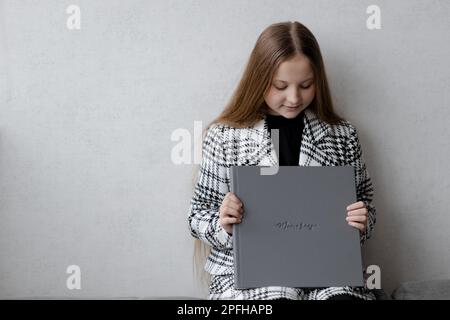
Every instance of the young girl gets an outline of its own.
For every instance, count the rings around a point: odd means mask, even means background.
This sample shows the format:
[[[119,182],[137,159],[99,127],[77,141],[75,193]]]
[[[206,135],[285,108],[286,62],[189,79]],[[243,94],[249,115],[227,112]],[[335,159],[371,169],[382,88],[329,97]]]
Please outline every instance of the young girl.
[[[190,232],[200,242],[209,246],[210,250],[204,269],[211,275],[208,299],[375,299],[373,293],[365,287],[294,288],[274,286],[240,290],[234,288],[233,277],[232,224],[240,223],[245,214],[245,206],[236,195],[230,192],[230,166],[251,165],[265,166],[270,165],[331,166],[351,165],[355,168],[357,203],[348,204],[346,220],[349,226],[360,230],[361,245],[370,237],[375,223],[375,209],[372,204],[373,186],[365,165],[356,129],[352,124],[335,114],[319,45],[310,30],[298,22],[285,22],[270,25],[258,38],[238,87],[225,109],[205,130],[206,134],[203,139],[202,159],[188,216]],[[279,129],[279,157],[275,152],[270,129]]]

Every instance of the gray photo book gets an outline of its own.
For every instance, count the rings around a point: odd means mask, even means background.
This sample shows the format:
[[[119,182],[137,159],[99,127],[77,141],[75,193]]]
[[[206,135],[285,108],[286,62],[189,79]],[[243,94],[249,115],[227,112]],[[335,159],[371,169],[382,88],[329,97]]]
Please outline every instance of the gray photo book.
[[[303,287],[308,288],[338,286],[364,286],[363,271],[359,234],[359,230],[349,225],[345,219],[347,215],[347,206],[356,201],[355,179],[354,168],[350,166],[280,166],[276,175],[261,175],[261,166],[230,166],[231,190],[243,202],[244,210],[242,223],[233,225],[233,243],[235,288],[240,289],[268,286]]]

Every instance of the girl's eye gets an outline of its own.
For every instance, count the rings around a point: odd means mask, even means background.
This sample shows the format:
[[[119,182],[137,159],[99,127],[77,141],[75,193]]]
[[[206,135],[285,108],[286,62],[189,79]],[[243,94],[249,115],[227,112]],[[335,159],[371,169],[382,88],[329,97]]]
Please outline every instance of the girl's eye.
[[[300,87],[303,89],[307,89],[311,87],[313,85],[311,84],[309,85],[304,87]],[[275,86],[275,88],[279,90],[283,90],[287,88],[288,87],[280,88],[279,88]]]

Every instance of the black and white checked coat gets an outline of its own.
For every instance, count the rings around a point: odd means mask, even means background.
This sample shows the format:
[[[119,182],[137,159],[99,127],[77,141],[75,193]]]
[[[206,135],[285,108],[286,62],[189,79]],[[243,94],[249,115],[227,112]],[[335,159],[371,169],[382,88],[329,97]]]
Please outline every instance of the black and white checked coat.
[[[232,238],[219,223],[219,208],[226,193],[230,191],[230,178],[229,167],[233,165],[246,165],[271,166],[277,164],[277,156],[270,137],[265,116],[253,126],[241,129],[234,128],[223,124],[215,124],[210,127],[202,143],[202,158],[188,214],[188,223],[191,234],[211,246],[211,250],[204,268],[211,276],[211,280],[208,299],[273,299],[277,298],[302,299],[325,299],[338,294],[348,294],[365,299],[375,299],[374,295],[367,288],[338,287],[307,289],[279,287],[268,287],[239,290],[233,288],[233,257]],[[310,109],[305,109],[304,124],[300,149],[299,166],[327,166],[350,165],[354,166],[357,201],[364,201],[369,212],[368,226],[365,232],[360,234],[361,245],[370,237],[375,223],[375,208],[372,203],[373,187],[364,160],[356,129],[348,120],[338,125],[330,125],[322,121]]]

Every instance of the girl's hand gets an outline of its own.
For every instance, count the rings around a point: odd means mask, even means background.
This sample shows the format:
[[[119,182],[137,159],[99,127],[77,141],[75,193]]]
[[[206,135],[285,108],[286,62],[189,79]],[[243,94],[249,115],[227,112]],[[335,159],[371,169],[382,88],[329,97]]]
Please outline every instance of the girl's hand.
[[[363,201],[361,201],[351,204],[347,207],[347,215],[346,220],[350,226],[352,226],[360,230],[360,232],[364,232],[366,229],[368,221],[368,211]]]
[[[236,223],[240,223],[242,218],[243,212],[244,211],[242,202],[240,200],[234,193],[228,192],[225,196],[220,207],[219,212],[219,222],[228,234],[232,235],[232,225]]]

